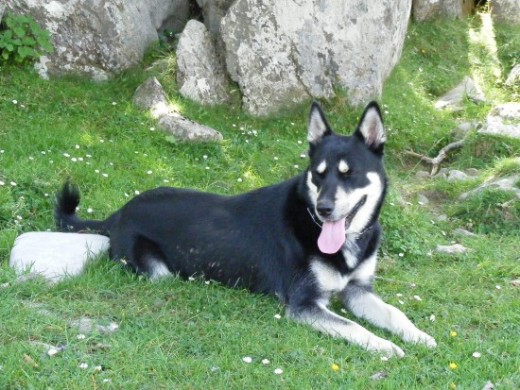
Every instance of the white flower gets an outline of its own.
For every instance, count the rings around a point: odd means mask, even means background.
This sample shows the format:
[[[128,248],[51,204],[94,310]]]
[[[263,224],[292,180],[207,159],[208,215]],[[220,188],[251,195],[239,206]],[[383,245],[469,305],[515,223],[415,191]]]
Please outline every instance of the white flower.
[[[244,357],[242,359],[243,362],[248,364],[252,363],[252,358],[248,356]]]
[[[240,183],[244,181],[243,180],[242,178],[238,178],[237,181],[238,182]]]
[[[283,373],[283,370],[281,368],[277,368],[274,370],[274,374],[279,375]]]
[[[481,353],[476,351],[476,353],[475,351],[472,355],[473,357],[478,359],[479,358],[481,357]]]
[[[431,322],[434,322],[436,320],[436,316],[433,314],[431,314],[431,316],[429,318]]]
[[[397,301],[402,305],[404,305],[404,301],[400,300]]]
[[[282,318],[280,314],[276,314],[275,313],[274,318],[278,320]]]
[[[92,214],[93,213],[93,209],[92,208],[88,208],[87,211],[87,213]]]
[[[94,368],[95,371],[102,371],[103,369],[104,368],[100,365],[96,366]]]
[[[79,366],[79,368],[83,369],[87,369],[88,368],[88,364],[86,363],[80,363]]]
[[[11,180],[10,185],[14,187],[15,186],[17,186],[17,183],[13,181],[12,182]]]
[[[264,365],[268,365],[270,363],[269,359],[264,358],[262,361],[263,366]]]
[[[203,159],[206,159],[204,160],[208,159],[208,156],[207,155],[203,155]]]
[[[500,291],[501,287],[500,285],[496,285],[495,287],[498,291],[499,289]]]
[[[380,360],[383,361],[387,361],[390,359],[386,356],[381,356]]]
[[[107,176],[108,178],[108,174],[104,173],[102,173],[102,176],[106,178]]]
[[[137,190],[135,190],[134,193],[135,195],[139,195],[141,193]]]
[[[15,106],[18,102],[17,100],[13,99],[12,102]]]
[[[422,298],[420,296],[416,295],[414,295],[414,299],[418,301],[422,301]]]
[[[63,156],[67,158],[71,157],[70,156],[68,153],[64,153]]]
[[[79,340],[82,340],[86,338],[87,337],[83,334],[78,334],[76,338]]]
[[[404,257],[404,252],[403,254],[402,252],[397,255],[400,257]]]
[[[80,149],[80,145],[76,144],[75,147],[75,149]]]
[[[298,163],[297,165],[296,163],[294,166],[295,169],[298,169],[299,167]]]
[[[0,186],[4,186],[5,184],[6,183],[0,180]]]
[[[278,161],[279,158],[275,156],[274,159],[276,161]]]
[[[153,132],[154,130],[155,132],[155,127],[150,127],[149,130]]]
[[[147,173],[149,175],[151,175],[153,172],[150,170],[148,170]]]
[[[78,159],[74,157],[72,158],[71,159],[72,162],[77,162],[78,160]]]
[[[112,102],[113,107],[114,106],[117,105],[117,102]]]
[[[50,357],[54,356],[55,355],[59,352],[59,350],[53,347],[52,347],[47,351],[47,355]]]

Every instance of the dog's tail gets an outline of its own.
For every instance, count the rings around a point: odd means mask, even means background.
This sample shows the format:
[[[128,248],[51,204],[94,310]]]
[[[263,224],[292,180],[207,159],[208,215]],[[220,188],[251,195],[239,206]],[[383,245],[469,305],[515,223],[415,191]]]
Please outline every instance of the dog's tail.
[[[81,231],[97,233],[108,236],[109,232],[108,220],[103,221],[95,220],[83,220],[76,215],[76,209],[80,202],[80,195],[78,187],[70,184],[69,180],[67,180],[64,185],[61,191],[57,193],[54,212],[56,225],[58,231],[69,232],[81,232]]]

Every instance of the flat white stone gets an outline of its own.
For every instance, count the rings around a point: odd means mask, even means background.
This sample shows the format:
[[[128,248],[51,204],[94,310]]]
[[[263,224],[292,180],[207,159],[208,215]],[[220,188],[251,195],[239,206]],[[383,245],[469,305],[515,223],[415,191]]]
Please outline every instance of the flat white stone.
[[[107,251],[109,247],[109,238],[105,236],[94,234],[48,232],[29,232],[21,235],[17,238],[11,251],[9,264],[20,275],[28,273],[32,275],[39,275],[53,283],[58,282],[69,276],[76,276],[81,274],[89,260]]]

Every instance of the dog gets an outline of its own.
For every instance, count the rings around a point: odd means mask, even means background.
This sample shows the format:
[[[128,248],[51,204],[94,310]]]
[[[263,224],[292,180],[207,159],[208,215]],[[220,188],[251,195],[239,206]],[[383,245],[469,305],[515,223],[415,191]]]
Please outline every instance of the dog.
[[[80,200],[79,190],[67,181],[57,197],[55,212],[57,228],[62,231],[96,231],[110,237],[110,257],[122,262],[137,272],[155,279],[174,274],[186,279],[198,275],[234,287],[245,288],[253,292],[271,294],[279,298],[285,305],[288,316],[317,330],[387,356],[404,356],[403,350],[392,342],[377,336],[358,324],[331,311],[328,307],[331,298],[336,295],[354,315],[399,336],[405,341],[435,347],[435,339],[419,329],[398,309],[386,303],[373,292],[372,286],[381,234],[381,227],[378,220],[387,189],[387,179],[384,168],[383,155],[386,136],[380,109],[375,101],[367,105],[357,126],[349,137],[334,133],[318,103],[313,102],[308,121],[309,165],[305,172],[284,182],[235,196],[224,196],[185,189],[161,187],[140,194],[103,221],[81,219],[75,213]]]

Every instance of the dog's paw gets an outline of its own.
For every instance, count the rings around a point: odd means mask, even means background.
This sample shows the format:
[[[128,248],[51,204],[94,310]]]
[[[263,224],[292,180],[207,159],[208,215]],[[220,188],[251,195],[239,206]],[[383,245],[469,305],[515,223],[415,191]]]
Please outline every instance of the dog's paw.
[[[429,348],[434,348],[438,345],[437,344],[434,338],[430,336],[426,333],[416,328],[413,332],[409,332],[404,334],[403,336],[403,340],[409,342],[416,344],[421,344],[425,345]]]
[[[387,340],[378,337],[376,338],[371,338],[369,344],[368,342],[367,349],[370,351],[379,353],[388,358],[393,357],[397,357],[401,358],[405,356],[404,351],[399,347],[393,343]]]

